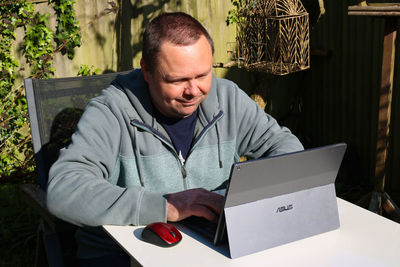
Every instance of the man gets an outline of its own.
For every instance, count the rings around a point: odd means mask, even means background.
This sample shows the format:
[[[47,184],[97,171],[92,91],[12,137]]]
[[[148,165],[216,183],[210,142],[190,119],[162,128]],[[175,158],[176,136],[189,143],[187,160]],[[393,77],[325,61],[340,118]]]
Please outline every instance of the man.
[[[214,77],[212,73],[213,41],[201,24],[190,16],[183,13],[166,13],[157,17],[147,26],[143,39],[143,53],[141,68],[117,79],[99,96],[89,103],[67,148],[61,150],[59,158],[50,170],[47,197],[49,210],[58,217],[82,227],[77,231],[78,253],[81,263],[98,262],[106,263],[106,259],[111,259],[115,267],[115,255],[123,252],[99,227],[104,224],[129,225],[143,225],[157,221],[178,221],[193,215],[215,221],[223,205],[223,197],[209,191],[220,187],[228,179],[231,165],[245,155],[251,159],[295,151],[303,149],[302,145],[288,129],[279,126],[273,118],[264,112],[242,91],[232,82]]]

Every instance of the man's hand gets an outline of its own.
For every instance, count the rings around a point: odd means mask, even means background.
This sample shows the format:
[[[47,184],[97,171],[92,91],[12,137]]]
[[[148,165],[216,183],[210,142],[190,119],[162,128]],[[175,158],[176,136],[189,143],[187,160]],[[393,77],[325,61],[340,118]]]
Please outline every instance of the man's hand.
[[[167,206],[167,220],[172,222],[177,221],[184,219],[193,215],[195,216],[202,217],[210,221],[215,222],[217,221],[217,216],[221,211],[224,201],[224,197],[220,195],[206,190],[201,188],[196,188],[198,189],[193,189],[179,192],[168,195]]]

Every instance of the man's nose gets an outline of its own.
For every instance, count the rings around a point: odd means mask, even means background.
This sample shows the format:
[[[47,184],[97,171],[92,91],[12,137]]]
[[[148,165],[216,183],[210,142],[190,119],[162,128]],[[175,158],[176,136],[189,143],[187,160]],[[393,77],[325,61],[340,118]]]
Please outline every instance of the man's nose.
[[[197,96],[199,91],[199,89],[195,81],[193,80],[188,80],[186,84],[185,83],[184,93],[185,95],[190,96]]]

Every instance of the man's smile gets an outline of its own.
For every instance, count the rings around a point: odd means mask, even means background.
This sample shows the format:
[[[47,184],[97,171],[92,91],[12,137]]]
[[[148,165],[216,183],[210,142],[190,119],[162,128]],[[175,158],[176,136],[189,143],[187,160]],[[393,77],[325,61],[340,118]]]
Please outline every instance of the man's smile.
[[[197,96],[191,99],[176,99],[176,101],[180,103],[184,106],[192,106],[198,104],[201,99],[202,95],[198,96]]]

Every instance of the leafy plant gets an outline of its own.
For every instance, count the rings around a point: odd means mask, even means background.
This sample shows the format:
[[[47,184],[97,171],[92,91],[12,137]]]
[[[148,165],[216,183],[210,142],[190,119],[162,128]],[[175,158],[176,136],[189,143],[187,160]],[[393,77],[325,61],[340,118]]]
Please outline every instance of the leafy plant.
[[[95,70],[93,65],[89,67],[89,66],[85,64],[81,64],[83,65],[80,65],[80,68],[77,74],[77,76],[84,76],[97,75],[100,71],[100,69],[96,68]]]
[[[0,0],[0,13],[1,14],[0,26],[0,97],[3,99],[10,91],[14,83],[16,77],[15,74],[15,69],[19,66],[18,62],[12,54],[11,49],[12,43],[15,39],[15,32],[16,28],[24,25],[24,21],[30,18],[32,13],[33,8],[32,4],[28,4],[24,1],[17,0],[11,1]]]
[[[56,34],[48,27],[49,14],[41,14],[34,11],[33,4],[23,0],[0,0],[0,95],[1,99],[0,108],[0,176],[3,179],[20,172],[25,173],[34,171],[33,155],[26,99],[24,95],[24,89],[22,85],[15,85],[16,77],[16,72],[21,65],[12,54],[11,48],[15,38],[15,32],[18,27],[24,27],[24,39],[21,51],[25,58],[25,66],[29,66],[31,73],[31,77],[44,79],[53,77],[55,70],[53,63],[54,54],[60,52],[71,60],[74,56],[74,48],[81,45],[81,31],[73,7],[75,0],[48,0],[54,9],[57,16]],[[109,1],[110,7],[95,16],[88,24],[88,26],[103,16],[112,13],[116,13],[119,9],[115,2]],[[100,71],[92,66],[82,65],[78,74],[83,76],[96,74]],[[26,68],[21,66],[21,70]]]
[[[33,15],[33,5],[23,0],[8,1],[0,0],[0,13],[2,14],[0,24],[0,74],[0,96],[2,100],[0,107],[0,164],[1,174],[10,175],[15,168],[26,167],[26,171],[30,171],[29,164],[31,152],[29,131],[29,127],[27,123],[27,113],[26,100],[23,95],[23,88],[14,86],[16,77],[15,71],[19,64],[11,53],[12,42],[15,40],[15,30],[19,27],[24,26],[32,21]]]
[[[75,16],[75,12],[73,8],[75,0],[50,0],[50,2],[54,4],[54,9],[56,13],[57,17],[57,28],[56,33],[54,37],[54,41],[56,42],[57,46],[61,48],[60,50],[63,55],[67,54],[69,59],[73,59],[74,55],[74,48],[81,46],[81,34],[79,24]]]
[[[3,13],[2,20],[7,27],[2,27],[2,36],[5,36],[8,46],[1,50],[3,55],[7,55],[6,65],[2,66],[2,71],[8,79],[2,82],[1,91],[4,95],[0,109],[2,126],[1,133],[1,143],[0,147],[1,151],[0,166],[3,174],[9,175],[18,168],[27,171],[32,171],[33,167],[32,162],[33,157],[27,109],[27,103],[23,93],[23,87],[14,87],[15,77],[14,70],[20,65],[11,55],[11,41],[15,40],[15,31],[17,27],[24,26],[25,34],[22,50],[27,64],[31,66],[32,70],[32,76],[39,78],[49,78],[54,74],[55,70],[52,65],[53,51],[52,41],[53,37],[53,32],[47,27],[49,14],[42,15],[38,13],[33,13],[33,6],[25,1],[9,2],[3,2],[2,8],[5,9],[8,7],[15,12],[9,13]]]
[[[257,10],[257,4],[258,0],[230,0],[234,7],[235,8],[228,11],[228,16],[226,20],[227,25],[234,24],[239,24],[244,22],[244,18],[243,13],[244,12],[251,10]]]
[[[26,25],[25,28],[25,36],[24,41],[23,50],[27,63],[33,67],[32,76],[39,78],[49,78],[54,75],[56,69],[52,66],[53,60],[52,62],[54,51],[52,44],[53,37],[53,33],[48,27],[48,22],[49,14],[42,15],[36,12],[34,15]]]
[[[245,0],[231,0],[231,2],[235,8],[228,11],[228,16],[226,20],[227,25],[238,23],[240,19],[239,11],[245,6]]]
[[[53,76],[55,72],[53,65],[54,48],[53,45],[53,33],[48,26],[48,22],[49,14],[34,13],[33,3],[29,3],[25,0],[16,0],[12,1],[0,0],[0,10],[2,15],[0,25],[0,71],[2,74],[0,80],[0,95],[2,98],[0,109],[0,149],[1,153],[0,160],[0,176],[9,176],[19,171],[26,172],[30,172],[34,170],[33,157],[26,99],[24,95],[24,90],[23,86],[15,86],[16,77],[15,73],[20,64],[13,56],[11,50],[12,44],[15,40],[15,32],[18,27],[23,27],[25,32],[22,48],[22,52],[25,58],[25,62],[31,69],[31,76],[38,78],[49,78]]]

